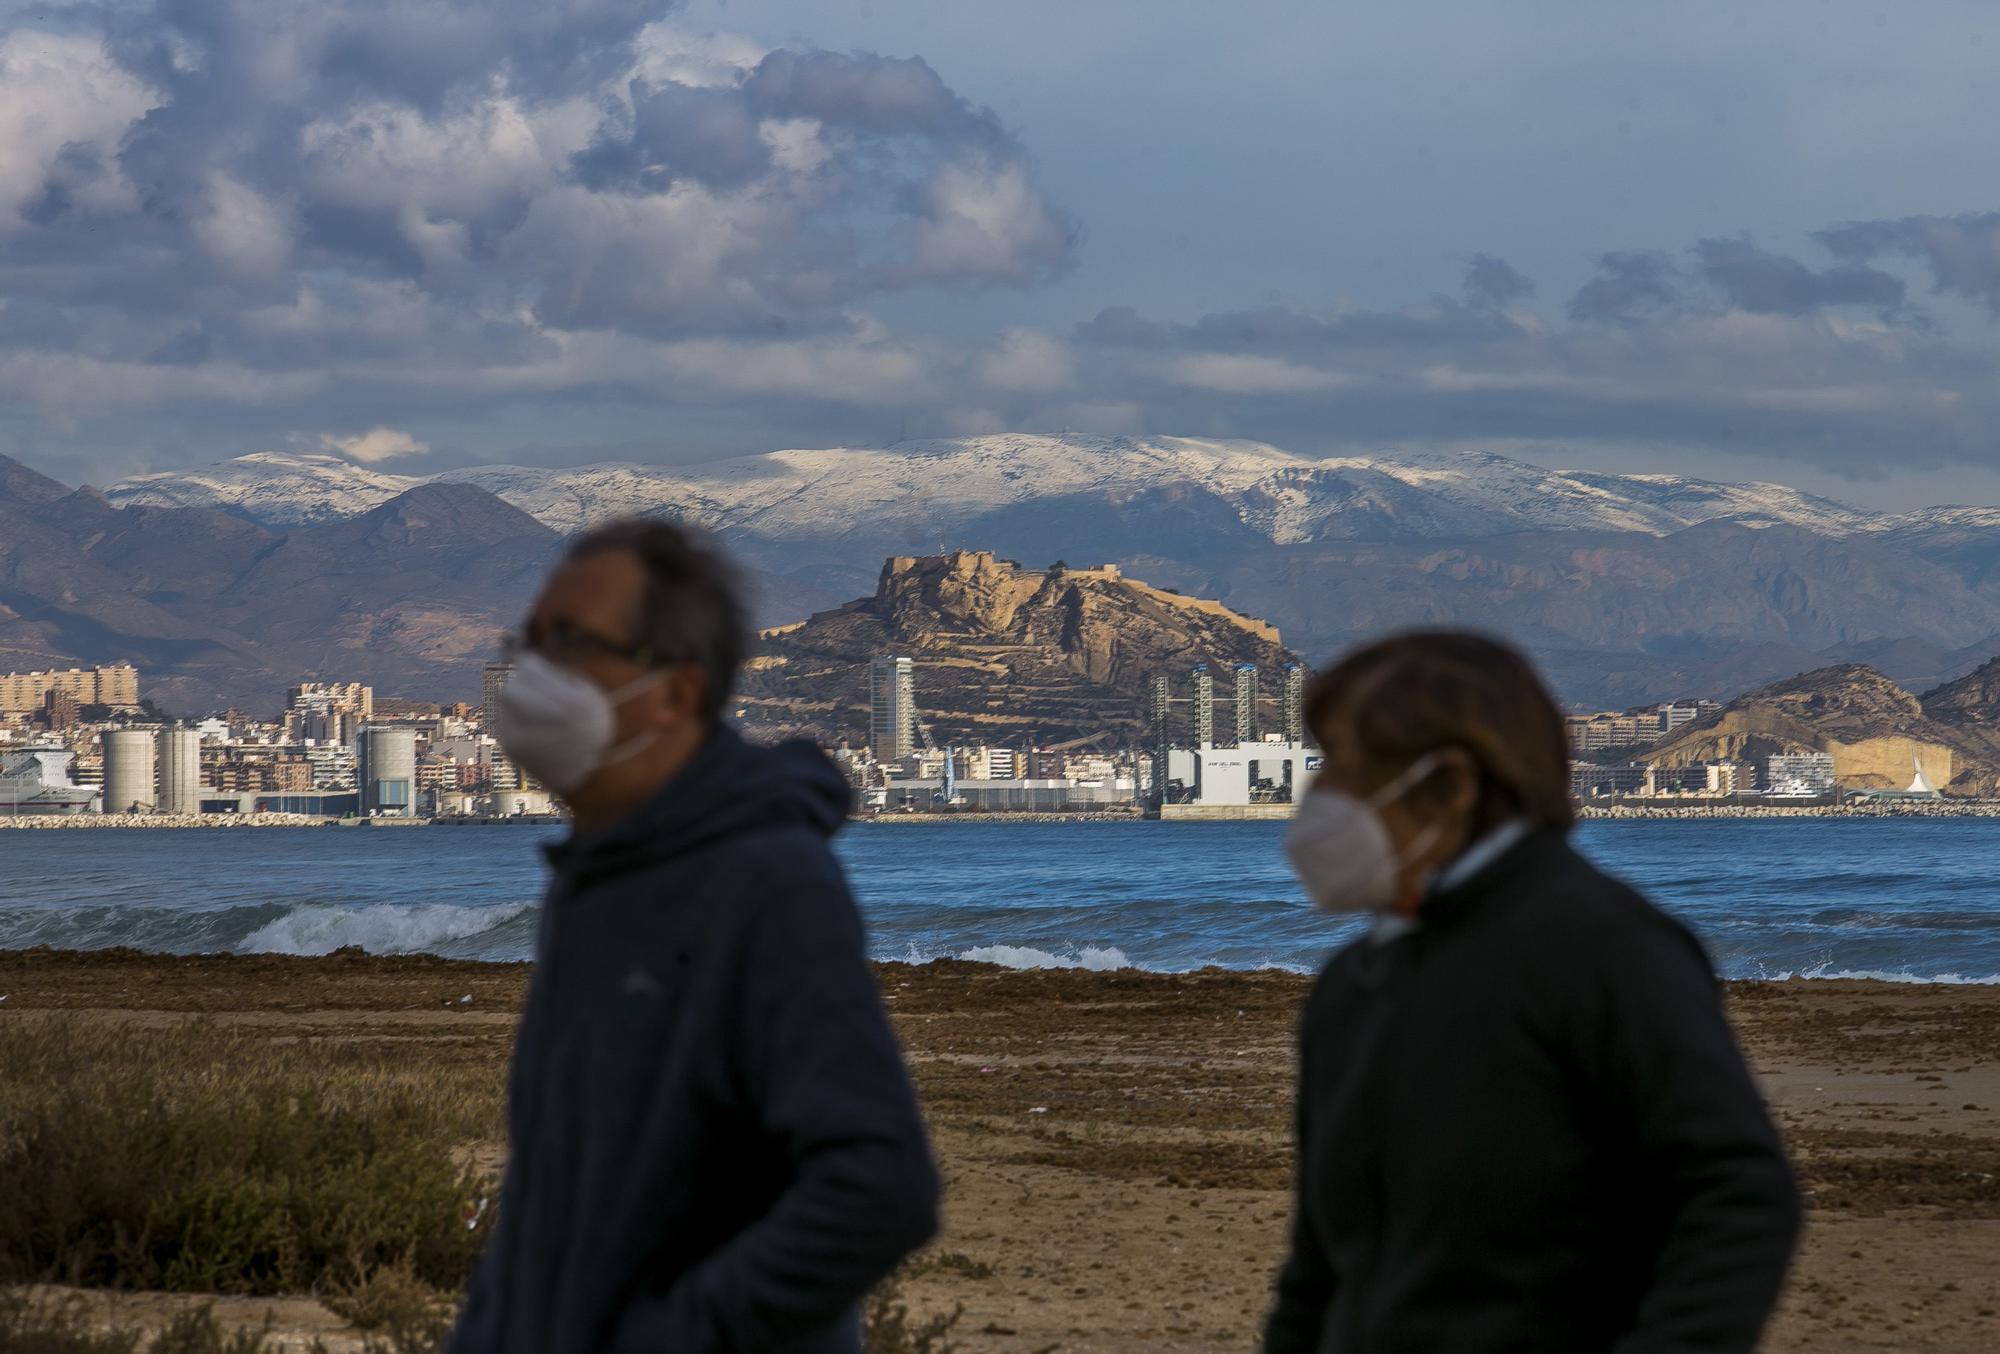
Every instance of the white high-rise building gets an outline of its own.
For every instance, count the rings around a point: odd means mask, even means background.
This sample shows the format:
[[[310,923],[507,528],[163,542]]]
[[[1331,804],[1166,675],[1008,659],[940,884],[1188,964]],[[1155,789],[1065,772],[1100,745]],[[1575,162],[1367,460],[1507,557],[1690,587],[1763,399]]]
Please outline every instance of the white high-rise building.
[[[909,657],[884,656],[874,659],[869,670],[870,698],[870,747],[877,759],[884,762],[899,761],[911,755],[916,745],[917,716],[914,697],[914,664]]]
[[[1769,756],[1765,763],[1766,793],[1778,796],[1817,796],[1831,793],[1836,785],[1835,761],[1831,753],[1810,751]]]

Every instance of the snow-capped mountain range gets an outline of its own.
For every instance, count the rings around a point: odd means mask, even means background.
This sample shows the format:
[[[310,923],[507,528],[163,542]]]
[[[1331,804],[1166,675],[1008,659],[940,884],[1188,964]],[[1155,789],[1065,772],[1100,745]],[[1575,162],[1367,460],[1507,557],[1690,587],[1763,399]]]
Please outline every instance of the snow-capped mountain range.
[[[2000,530],[2000,508],[1940,508],[1900,514],[1874,513],[1773,483],[1726,484],[1676,476],[1555,471],[1491,454],[1310,457],[1257,442],[1167,438],[1127,439],[1013,434],[901,443],[889,448],[787,450],[681,467],[609,464],[562,469],[485,465],[426,476],[400,475],[320,454],[256,452],[198,470],[145,474],[118,482],[106,492],[113,504],[222,507],[275,526],[319,522],[357,515],[423,482],[460,482],[485,488],[560,532],[618,515],[664,511],[719,531],[776,540],[831,539],[888,532],[914,540],[985,515],[1067,497],[1115,502],[1158,491],[1201,491],[1224,503],[1246,529],[1276,544],[1345,539],[1466,539],[1537,530],[1620,531],[1662,536],[1706,522],[1796,526],[1829,536],[1929,534],[1939,530]]]

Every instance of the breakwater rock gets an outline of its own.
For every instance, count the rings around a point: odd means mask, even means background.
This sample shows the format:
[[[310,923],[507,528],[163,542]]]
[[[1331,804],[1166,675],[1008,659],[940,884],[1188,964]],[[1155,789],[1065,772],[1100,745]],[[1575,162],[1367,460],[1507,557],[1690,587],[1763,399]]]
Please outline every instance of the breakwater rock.
[[[0,829],[17,828],[87,829],[92,828],[204,828],[315,827],[327,824],[330,820],[318,816],[272,813],[250,815],[230,814],[180,815],[172,814],[122,814],[82,813],[78,814],[0,816]]]
[[[1944,800],[1840,805],[1642,805],[1624,804],[1579,806],[1578,817],[1588,820],[1811,818],[1977,818],[2000,817],[2000,800]]]

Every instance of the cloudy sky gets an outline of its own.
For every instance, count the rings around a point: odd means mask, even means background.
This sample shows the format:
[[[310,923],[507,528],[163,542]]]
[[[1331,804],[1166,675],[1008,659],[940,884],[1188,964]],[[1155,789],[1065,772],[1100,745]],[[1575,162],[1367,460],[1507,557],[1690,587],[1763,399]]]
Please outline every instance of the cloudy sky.
[[[87,5],[0,1],[0,450],[75,482],[289,447],[410,471],[481,462],[681,461],[788,446],[853,445],[1008,429],[1255,437],[1309,451],[1479,447],[1563,466],[1779,479],[1874,504],[2000,499],[2000,184],[1992,128],[2000,124],[2000,14],[1989,4],[1676,4],[1111,0],[101,0]]]

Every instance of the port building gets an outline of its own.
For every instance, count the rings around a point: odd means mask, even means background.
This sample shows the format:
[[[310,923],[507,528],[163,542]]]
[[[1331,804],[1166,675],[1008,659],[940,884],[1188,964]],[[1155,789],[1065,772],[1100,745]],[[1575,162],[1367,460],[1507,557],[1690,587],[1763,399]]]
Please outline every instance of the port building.
[[[409,817],[414,815],[416,807],[416,733],[408,727],[374,725],[364,728],[357,746],[357,779],[363,816]]]
[[[152,812],[157,804],[156,769],[156,739],[153,731],[141,729],[119,729],[102,734],[103,760],[103,783],[102,810],[108,813]]]

